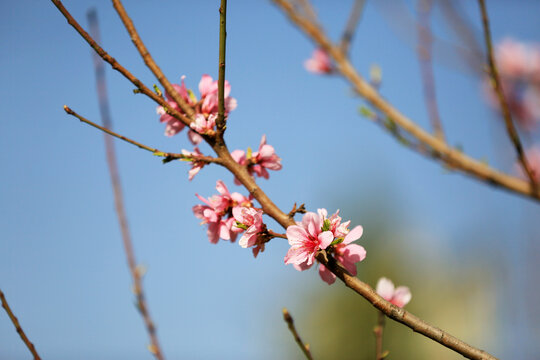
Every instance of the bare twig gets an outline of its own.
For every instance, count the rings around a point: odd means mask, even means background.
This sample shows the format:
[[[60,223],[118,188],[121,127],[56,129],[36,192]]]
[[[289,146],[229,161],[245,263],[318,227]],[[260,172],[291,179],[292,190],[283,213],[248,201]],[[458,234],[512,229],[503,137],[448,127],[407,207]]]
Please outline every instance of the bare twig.
[[[487,51],[487,59],[489,66],[492,84],[497,95],[505,122],[508,135],[516,150],[519,161],[530,181],[531,187],[535,190],[537,189],[537,185],[532,170],[531,170],[524,153],[522,145],[515,127],[513,123],[509,107],[507,103],[494,59],[489,22],[486,6],[484,0],[479,0],[480,10],[481,10],[484,35]]]
[[[291,332],[293,336],[295,341],[298,345],[304,354],[307,359],[312,360],[313,360],[313,358],[310,352],[309,346],[308,344],[304,344],[299,335],[294,325],[294,321],[292,317],[286,308],[283,308],[283,317],[288,326],[288,327]]]
[[[39,360],[41,359],[36,350],[32,342],[30,341],[20,325],[19,321],[12,311],[5,297],[4,293],[0,289],[0,298],[2,305],[14,326],[17,332],[29,350],[32,354],[35,360]]]
[[[376,340],[376,360],[382,360],[386,357],[387,353],[383,351],[383,334],[385,322],[385,315],[381,311],[377,311],[377,324],[374,328],[373,330]]]
[[[165,100],[147,87],[137,78],[100,47],[96,41],[86,32],[64,7],[61,1],[57,0],[51,0],[53,3],[63,15],[67,21],[95,51],[105,61],[110,64],[113,69],[119,72],[132,83],[137,87],[137,91],[146,95],[160,105],[167,109],[169,114],[184,123],[184,124],[189,126],[191,119],[190,119],[180,112],[174,109],[170,108]]]
[[[191,161],[193,159],[207,163],[211,163],[222,164],[221,159],[207,156],[198,155],[195,159],[193,156],[185,155],[180,153],[176,153],[164,152],[155,148],[150,147],[141,143],[119,134],[109,129],[99,125],[83,117],[74,111],[70,108],[64,104],[64,109],[66,113],[75,117],[81,121],[98,129],[112,136],[122,140],[150,152],[156,156],[163,157],[165,163],[171,160],[180,159],[187,160]]]
[[[540,201],[540,191],[534,188],[528,183],[516,177],[508,175],[491,168],[484,163],[468,156],[424,130],[396,109],[387,101],[367,82],[360,76],[338,47],[334,45],[322,31],[308,20],[296,13],[290,3],[284,0],[273,0],[273,2],[280,6],[289,17],[291,21],[309,36],[312,40],[332,57],[337,65],[337,69],[359,95],[363,97],[374,107],[386,115],[401,128],[426,146],[439,154],[441,159],[450,167],[461,171],[477,179],[492,185],[496,185],[511,191],[528,197],[537,201]]]
[[[218,93],[218,115],[216,121],[216,126],[218,135],[218,139],[222,139],[226,127],[224,90],[225,78],[226,54],[226,35],[227,37],[226,25],[227,0],[221,0],[221,5],[219,9],[220,16],[219,37],[219,62]]]
[[[365,5],[365,0],[355,0],[344,31],[341,40],[340,46],[343,53],[346,54],[349,52],[350,45],[351,43],[360,19]]]
[[[142,41],[131,19],[128,15],[120,0],[113,0],[113,5],[129,34],[131,39],[147,66],[152,72],[167,92],[192,121],[194,117],[194,110],[189,106],[175,89],[170,82],[165,76],[157,64],[156,64],[148,50]]]
[[[125,210],[121,183],[113,138],[104,134],[107,161],[113,190],[115,206],[122,237],[125,252],[130,272],[134,283],[133,287],[137,301],[137,306],[143,318],[150,340],[151,345],[148,347],[152,354],[159,360],[164,359],[157,335],[156,329],[147,305],[142,280],[142,274],[138,269]],[[109,107],[105,77],[105,72],[103,64],[99,56],[94,53],[93,57],[95,69],[99,105],[103,126],[110,129],[112,125]],[[88,14],[88,19],[90,26],[90,30],[94,39],[99,39],[99,27],[95,10],[91,10]]]
[[[432,36],[430,24],[430,16],[433,4],[433,0],[417,0],[417,6],[419,23],[418,26],[418,55],[421,73],[424,98],[432,128],[436,137],[445,142],[445,138],[438,110],[436,95],[436,91],[432,60]]]
[[[312,23],[317,24],[318,24],[317,15],[310,1],[311,0],[295,0],[295,1],[299,6],[302,10],[305,15],[309,18]]]

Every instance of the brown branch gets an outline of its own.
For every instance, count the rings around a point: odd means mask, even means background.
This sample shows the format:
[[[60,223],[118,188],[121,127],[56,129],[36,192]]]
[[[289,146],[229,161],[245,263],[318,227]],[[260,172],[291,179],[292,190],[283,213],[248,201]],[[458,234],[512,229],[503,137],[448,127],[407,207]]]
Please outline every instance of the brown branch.
[[[489,22],[486,6],[484,0],[479,0],[480,7],[484,32],[484,36],[487,50],[487,57],[493,88],[497,95],[501,108],[502,113],[505,121],[507,133],[515,148],[518,156],[519,161],[530,181],[531,187],[536,190],[537,186],[534,176],[525,156],[523,148],[516,129],[513,123],[509,107],[507,103],[494,59]]]
[[[267,228],[266,233],[273,238],[280,238],[287,239],[287,238],[286,234],[283,234],[275,232]]]
[[[387,356],[388,352],[384,352],[383,349],[383,334],[385,323],[385,315],[381,311],[377,311],[377,324],[373,330],[376,340],[376,360],[382,360]]]
[[[152,354],[159,360],[164,359],[157,335],[155,326],[151,316],[145,299],[145,295],[142,282],[142,275],[137,266],[136,260],[124,205],[122,188],[113,138],[104,134],[107,161],[113,190],[115,207],[121,232],[125,252],[130,272],[133,280],[134,286],[133,286],[137,301],[137,305],[146,327],[150,340],[151,345],[148,347]],[[111,128],[112,124],[109,107],[105,77],[105,72],[103,64],[99,56],[94,53],[93,58],[96,76],[96,81],[99,105],[102,121],[104,127]],[[88,14],[88,19],[90,26],[90,31],[95,39],[99,39],[99,27],[95,10],[91,10]]]
[[[218,73],[219,71],[218,84],[218,115],[216,121],[216,126],[218,135],[217,139],[223,139],[223,133],[226,127],[225,108],[225,99],[224,92],[225,76],[226,54],[226,22],[227,0],[221,0],[221,5],[219,9],[220,16],[219,37],[219,66]]]
[[[36,350],[32,342],[30,341],[20,325],[19,321],[12,311],[5,297],[4,293],[0,289],[0,298],[2,305],[14,326],[17,332],[26,346],[32,354],[35,360],[39,360],[41,359]]]
[[[309,18],[312,23],[316,24],[318,23],[317,16],[317,15],[310,1],[311,0],[295,0],[295,1],[299,6],[302,10],[305,15]]]
[[[221,159],[208,156],[199,155],[195,157],[178,153],[164,152],[155,148],[150,147],[141,143],[119,134],[105,127],[99,125],[83,117],[74,111],[70,108],[64,104],[64,109],[66,113],[75,117],[81,121],[102,131],[112,136],[122,140],[150,152],[155,156],[164,157],[163,161],[167,162],[178,159],[191,161],[192,160],[201,161],[209,164],[210,163],[222,164]]]
[[[137,91],[146,95],[160,105],[167,109],[169,114],[184,123],[184,124],[189,126],[191,120],[180,112],[174,109],[170,108],[165,100],[147,87],[137,78],[100,47],[96,41],[86,32],[64,7],[61,1],[57,0],[51,0],[53,3],[63,15],[67,21],[95,51],[103,60],[110,64],[112,68],[120,73],[137,87]]]
[[[430,16],[433,4],[433,0],[417,0],[417,6],[419,22],[418,27],[418,57],[420,65],[424,98],[432,128],[436,137],[445,142],[445,138],[438,110],[436,95],[436,91],[432,60],[432,34],[430,24]]]
[[[165,76],[157,64],[156,64],[151,55],[142,41],[131,19],[128,15],[120,0],[113,0],[113,5],[129,34],[131,39],[147,66],[152,72],[167,92],[192,121],[194,118],[194,111],[184,100],[181,96],[174,88],[170,82]],[[188,121],[187,125],[189,125]]]
[[[352,86],[354,90],[374,107],[386,115],[401,128],[426,146],[439,154],[441,158],[448,166],[459,170],[468,175],[492,185],[496,185],[516,193],[527,196],[536,201],[540,201],[540,191],[521,179],[503,173],[491,168],[484,163],[466,155],[424,130],[396,109],[387,101],[367,82],[360,76],[338,47],[331,43],[325,34],[308,20],[296,13],[290,3],[284,0],[273,0],[273,2],[280,6],[289,17],[291,21],[295,24],[319,46],[333,58],[340,73]]]
[[[355,0],[344,31],[341,40],[341,45],[340,43],[341,51],[345,54],[349,53],[350,44],[352,40],[360,19],[365,5],[365,0]]]
[[[313,360],[308,344],[304,344],[299,335],[294,325],[294,321],[292,317],[286,308],[283,308],[283,317],[288,326],[288,327],[291,332],[293,336],[295,341],[298,345],[304,354],[307,359],[312,360]]]
[[[353,290],[362,296],[383,313],[390,318],[407,326],[413,330],[435,341],[448,348],[453,350],[470,359],[496,360],[496,358],[482,350],[476,348],[440,329],[431,325],[407,311],[392,304],[381,297],[367,284],[361,281],[357,278],[348,274],[337,262],[322,251],[317,254],[316,258],[320,262],[345,283],[345,285]]]

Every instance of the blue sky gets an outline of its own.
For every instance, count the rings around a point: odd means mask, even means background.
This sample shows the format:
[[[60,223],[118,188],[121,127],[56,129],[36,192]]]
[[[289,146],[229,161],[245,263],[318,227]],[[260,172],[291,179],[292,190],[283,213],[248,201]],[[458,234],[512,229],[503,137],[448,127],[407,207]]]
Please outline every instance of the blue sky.
[[[50,2],[0,2],[0,77],[5,81],[0,90],[0,155],[3,166],[0,191],[0,286],[44,359],[148,359],[146,334],[135,308],[114,210],[101,133],[67,116],[61,108],[65,104],[89,119],[99,122],[90,49]],[[320,207],[352,209],[342,215],[362,225],[356,214],[368,213],[375,202],[386,203],[392,210],[385,220],[393,233],[421,231],[454,256],[474,251],[503,259],[504,285],[513,292],[526,292],[525,257],[539,234],[534,220],[540,215],[537,204],[454,173],[403,148],[374,124],[358,115],[360,101],[342,79],[310,75],[301,66],[314,48],[270,2],[236,1],[228,5],[227,77],[239,107],[230,115],[226,140],[231,149],[256,147],[264,133],[283,160],[283,170],[258,183],[282,209],[289,210],[294,202],[305,203],[310,211]],[[189,183],[186,164],[180,163],[161,164],[158,159],[129,145],[116,142],[128,216],[138,261],[148,268],[144,283],[166,355],[170,358],[276,358],[265,351],[267,332],[282,332],[281,307],[302,308],[303,291],[328,287],[313,273],[300,273],[282,263],[288,245],[277,238],[257,260],[236,244],[210,244],[190,209],[198,202],[194,194],[213,195],[217,178],[239,191],[222,168],[207,167]],[[217,77],[218,2],[136,1],[125,4],[154,58],[173,82],[186,75],[186,86],[196,89],[202,73]],[[512,149],[497,118],[483,102],[479,79],[462,70],[435,65],[436,81],[442,119],[449,142],[505,171],[512,171]],[[428,128],[415,49],[401,40],[379,9],[369,1],[352,48],[353,64],[366,76],[372,63],[383,69],[383,95],[410,117]],[[166,139],[151,101],[132,92],[133,86],[116,73],[106,69],[114,128],[120,133],[168,152],[190,147],[184,133]],[[86,10],[97,7],[104,48],[146,84],[156,83],[136,52],[110,3],[99,1],[65,1],[65,5],[86,28]],[[529,0],[511,6],[501,1],[488,4],[495,41],[509,35],[525,41],[538,41],[540,4]],[[538,321],[528,320],[523,312],[497,309],[505,326],[489,342],[501,356],[515,353],[524,358],[539,351],[529,330],[538,331]],[[25,359],[29,357],[4,313],[0,313],[0,358]],[[351,1],[341,8],[330,2],[315,1],[324,25],[335,39],[347,17]],[[470,3],[465,8],[479,33],[478,9]],[[460,236],[464,228],[480,234],[475,244]],[[497,341],[507,336],[516,336],[514,344],[499,345]],[[438,24],[434,30],[443,37],[449,32]],[[496,304],[506,304],[503,295]],[[405,261],[414,263],[412,254]]]

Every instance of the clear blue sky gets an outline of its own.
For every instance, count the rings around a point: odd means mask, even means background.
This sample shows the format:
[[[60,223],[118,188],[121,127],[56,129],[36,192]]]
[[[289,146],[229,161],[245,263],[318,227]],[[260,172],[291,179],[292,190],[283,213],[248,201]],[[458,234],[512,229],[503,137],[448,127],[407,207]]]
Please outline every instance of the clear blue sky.
[[[64,103],[91,120],[99,121],[90,49],[50,2],[29,0],[0,3],[0,76],[4,84],[0,89],[0,138],[2,171],[0,193],[0,286],[44,359],[148,359],[146,333],[135,308],[115,214],[101,134],[64,114]],[[228,7],[227,75],[239,107],[229,116],[227,139],[230,149],[256,147],[264,133],[283,160],[284,169],[259,183],[282,209],[288,210],[294,202],[305,202],[308,209],[341,207],[367,213],[375,200],[389,204],[394,213],[386,218],[393,233],[421,231],[456,258],[470,251],[494,255],[506,264],[498,294],[507,291],[526,292],[523,255],[539,247],[529,240],[538,238],[538,204],[447,171],[437,164],[403,148],[379,128],[356,113],[360,102],[341,79],[309,75],[301,65],[314,48],[270,2],[231,1]],[[207,167],[189,183],[185,163],[162,164],[158,159],[125,143],[116,143],[129,220],[139,262],[149,267],[144,284],[167,358],[276,359],[282,350],[267,351],[267,338],[284,329],[280,315],[281,307],[301,309],[305,289],[326,287],[314,272],[300,273],[282,263],[288,244],[278,239],[257,259],[236,244],[211,245],[190,208],[198,202],[193,193],[209,196],[215,192],[215,180],[222,179],[237,192],[230,175],[219,168]],[[218,1],[132,1],[125,4],[154,58],[173,82],[186,75],[186,84],[195,90],[202,73],[217,77]],[[512,148],[492,112],[483,102],[478,78],[461,70],[436,65],[436,80],[441,113],[450,143],[463,146],[466,152],[506,171],[512,171]],[[383,67],[383,95],[423,126],[428,127],[414,48],[402,41],[379,10],[369,0],[352,51],[353,62],[364,76],[373,62]],[[184,133],[167,139],[150,100],[132,93],[133,86],[107,67],[107,75],[114,126],[118,132],[168,152],[190,147]],[[156,83],[136,52],[110,3],[101,1],[66,1],[65,5],[86,28],[86,10],[97,7],[104,49],[147,84]],[[494,312],[506,325],[484,347],[492,346],[501,357],[538,355],[539,348],[528,331],[539,331],[539,317],[528,317],[519,311],[503,310],[508,299],[499,295]],[[527,41],[539,41],[540,2],[524,1],[510,5],[501,1],[489,3],[495,41],[507,35]],[[28,359],[28,354],[4,313],[0,311],[0,359]],[[335,39],[340,34],[352,1],[342,7],[315,1],[324,25]],[[459,238],[463,229],[472,229],[480,235],[474,245]],[[478,10],[472,1],[465,9],[479,31]],[[437,24],[434,30],[443,36],[449,32]],[[502,339],[512,339],[511,344],[500,345]],[[352,210],[344,218],[356,216]],[[361,217],[352,221],[362,225]]]

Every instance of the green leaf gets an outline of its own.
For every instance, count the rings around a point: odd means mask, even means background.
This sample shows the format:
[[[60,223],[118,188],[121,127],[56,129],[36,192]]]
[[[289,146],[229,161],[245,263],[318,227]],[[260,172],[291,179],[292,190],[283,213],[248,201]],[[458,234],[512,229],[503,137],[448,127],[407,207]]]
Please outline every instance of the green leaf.
[[[374,112],[366,106],[363,105],[359,107],[359,112],[361,115],[370,119],[375,119],[376,116]]]
[[[329,219],[325,219],[323,223],[323,227],[322,225],[321,231],[329,231],[331,227],[331,223]]]
[[[189,89],[187,90],[189,98],[191,99],[193,103],[196,103],[197,101],[197,99],[195,95],[191,89]]]

